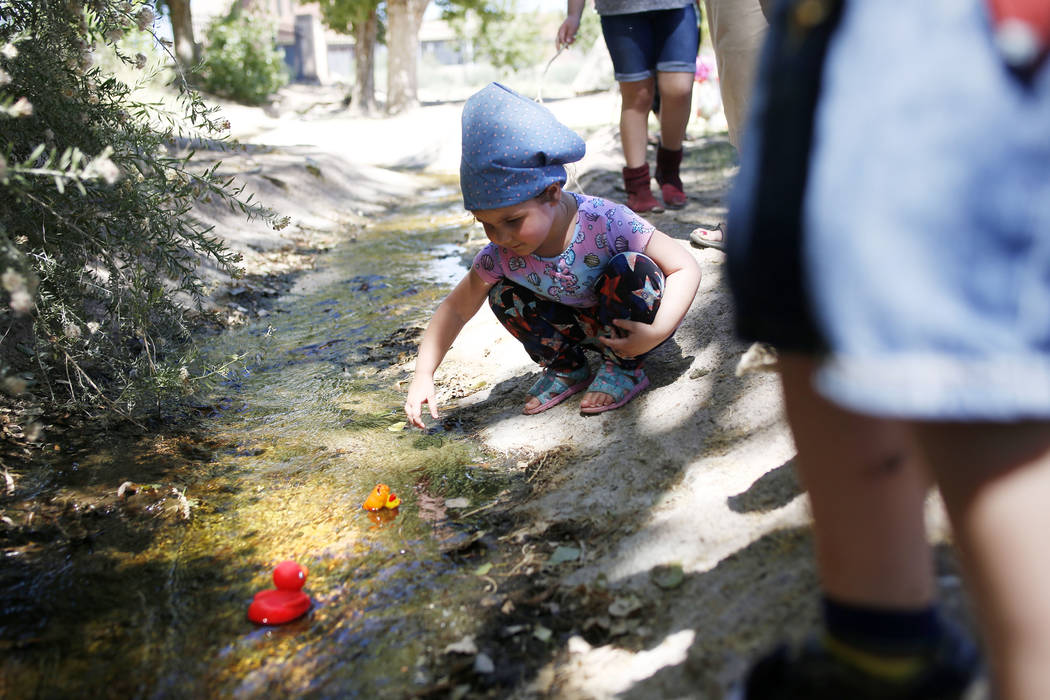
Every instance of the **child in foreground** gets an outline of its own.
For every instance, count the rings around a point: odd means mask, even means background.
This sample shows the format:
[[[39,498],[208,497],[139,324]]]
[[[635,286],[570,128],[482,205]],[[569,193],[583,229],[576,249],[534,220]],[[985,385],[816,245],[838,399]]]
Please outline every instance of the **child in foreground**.
[[[428,404],[431,417],[438,418],[433,375],[459,333],[487,299],[496,317],[544,371],[528,392],[524,413],[537,414],[586,389],[581,405],[582,413],[601,413],[624,405],[650,384],[642,366],[648,353],[672,336],[693,300],[700,281],[700,269],[688,251],[624,206],[599,198],[565,191],[566,164],[582,159],[585,142],[542,106],[494,82],[468,99],[462,117],[461,185],[465,206],[482,225],[490,243],[477,254],[469,272],[440,304],[423,335],[405,406],[409,423],[423,429],[422,404]],[[603,362],[593,375],[584,350],[598,351]]]

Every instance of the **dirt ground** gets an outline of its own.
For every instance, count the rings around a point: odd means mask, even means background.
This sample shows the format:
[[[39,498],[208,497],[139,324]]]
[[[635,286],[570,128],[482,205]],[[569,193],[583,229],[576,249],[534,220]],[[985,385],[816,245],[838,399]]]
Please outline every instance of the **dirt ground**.
[[[519,458],[524,488],[491,508],[489,516],[516,529],[493,543],[504,561],[518,561],[514,596],[487,596],[479,605],[498,606],[508,620],[541,619],[552,639],[542,639],[544,652],[521,658],[531,680],[512,695],[566,698],[720,698],[754,655],[783,637],[805,635],[817,616],[807,502],[790,469],[795,450],[784,420],[776,375],[768,371],[737,372],[746,346],[734,338],[722,252],[690,246],[687,235],[694,227],[723,221],[736,157],[724,133],[699,122],[690,128],[682,174],[690,202],[684,209],[647,217],[700,263],[703,277],[698,294],[676,336],[646,365],[653,386],[624,408],[595,416],[580,415],[577,396],[542,414],[526,417],[520,411],[538,368],[484,309],[468,324],[437,374],[440,411],[470,426],[489,448]],[[236,176],[258,199],[293,219],[280,233],[216,208],[199,210],[229,246],[243,253],[247,278],[234,282],[207,270],[214,289],[210,306],[232,324],[267,315],[269,302],[284,291],[281,280],[312,267],[348,226],[364,226],[373,217],[458,173],[460,102],[430,104],[393,119],[350,118],[336,89],[292,86],[267,110],[224,104],[223,110],[246,149],[213,156],[224,161],[219,172]],[[587,138],[587,156],[573,171],[577,190],[622,201],[617,93],[603,92],[545,103],[564,122]],[[468,677],[500,674],[484,651],[507,636],[497,625],[466,645],[474,663],[456,664],[452,680],[429,694],[458,696],[455,689],[477,687]],[[929,520],[949,609],[965,618],[940,506],[931,498]],[[506,686],[489,683],[489,696],[507,696]],[[394,377],[412,363],[389,370]]]

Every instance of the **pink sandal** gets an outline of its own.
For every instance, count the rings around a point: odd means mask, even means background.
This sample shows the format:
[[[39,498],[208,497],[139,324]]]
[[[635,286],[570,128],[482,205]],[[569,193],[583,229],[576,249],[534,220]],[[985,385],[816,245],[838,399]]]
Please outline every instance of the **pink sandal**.
[[[641,367],[634,370],[627,370],[607,361],[598,373],[588,388],[588,392],[596,392],[608,394],[614,399],[613,403],[601,406],[581,407],[581,414],[597,414],[618,408],[629,402],[639,393],[650,385],[650,381]]]
[[[570,372],[563,373],[548,369],[534,384],[528,391],[528,395],[540,399],[540,404],[532,409],[526,408],[522,411],[529,416],[545,411],[586,388],[591,378],[589,369],[586,365]]]

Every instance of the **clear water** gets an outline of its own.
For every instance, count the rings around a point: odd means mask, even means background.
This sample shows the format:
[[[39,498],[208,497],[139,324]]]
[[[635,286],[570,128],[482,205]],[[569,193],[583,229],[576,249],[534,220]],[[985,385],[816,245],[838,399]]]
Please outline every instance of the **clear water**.
[[[186,494],[192,519],[154,529],[139,537],[117,512],[108,516],[124,534],[95,547],[73,551],[62,562],[27,570],[18,596],[8,601],[0,621],[18,621],[20,634],[7,636],[0,692],[5,697],[54,697],[88,695],[131,697],[275,696],[400,697],[429,684],[437,674],[432,637],[458,638],[472,627],[468,603],[480,597],[482,582],[442,554],[445,544],[466,533],[441,517],[444,496],[499,487],[491,459],[451,427],[427,434],[400,429],[404,396],[396,386],[408,376],[390,365],[414,351],[419,322],[465,271],[462,246],[471,224],[451,191],[434,193],[414,210],[401,210],[341,244],[323,258],[325,267],[297,287],[270,316],[212,340],[205,350],[209,358],[239,357],[209,397],[203,432],[208,438],[202,457],[166,477]],[[272,586],[272,566],[285,559],[295,559],[310,570],[305,590],[316,604],[307,617],[283,627],[256,627],[245,618],[253,593]],[[124,446],[103,442],[74,464],[111,490],[114,467],[130,457]],[[378,481],[388,484],[404,501],[393,517],[380,518],[363,511],[360,504]],[[16,603],[31,600],[24,613],[39,616],[30,635]]]

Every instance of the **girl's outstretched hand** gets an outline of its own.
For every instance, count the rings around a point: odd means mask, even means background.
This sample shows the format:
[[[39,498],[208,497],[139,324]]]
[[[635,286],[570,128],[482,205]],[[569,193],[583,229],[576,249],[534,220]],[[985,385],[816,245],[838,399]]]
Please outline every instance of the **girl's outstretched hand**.
[[[667,337],[661,334],[650,324],[624,319],[614,319],[612,323],[626,332],[625,337],[599,337],[600,342],[613,350],[618,356],[629,359],[645,353],[651,350]]]
[[[427,428],[421,418],[422,403],[426,403],[429,407],[430,414],[434,420],[438,418],[437,404],[433,380],[420,377],[414,377],[409,387],[405,407],[405,411],[410,425],[423,429]]]

